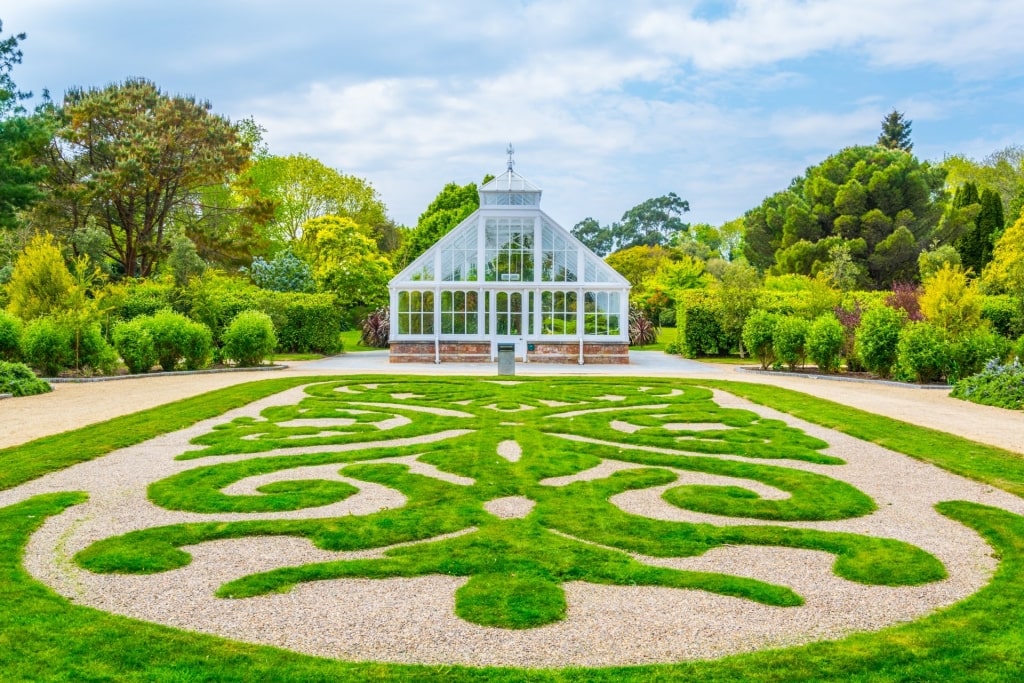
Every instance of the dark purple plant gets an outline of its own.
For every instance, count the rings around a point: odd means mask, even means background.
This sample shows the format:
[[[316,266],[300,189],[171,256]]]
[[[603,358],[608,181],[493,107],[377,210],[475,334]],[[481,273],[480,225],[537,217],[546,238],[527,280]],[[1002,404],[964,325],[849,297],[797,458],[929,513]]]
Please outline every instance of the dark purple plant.
[[[920,290],[914,285],[910,283],[894,283],[892,292],[887,297],[885,301],[886,305],[892,308],[905,311],[909,321],[919,321],[924,320],[924,316],[920,309],[919,300]]]
[[[390,322],[389,309],[385,307],[376,310],[369,314],[363,322],[361,328],[361,334],[360,341],[361,345],[377,348],[384,348],[389,345],[390,327]]]

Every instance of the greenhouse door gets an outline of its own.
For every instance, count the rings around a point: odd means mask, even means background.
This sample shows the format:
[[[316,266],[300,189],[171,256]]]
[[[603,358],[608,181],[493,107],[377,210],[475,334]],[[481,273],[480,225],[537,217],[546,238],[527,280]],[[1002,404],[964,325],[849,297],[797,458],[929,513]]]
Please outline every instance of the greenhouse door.
[[[497,357],[497,343],[516,343],[516,358],[522,360],[526,359],[526,344],[525,340],[528,327],[529,305],[524,305],[528,300],[528,294],[522,291],[510,290],[490,291],[492,299],[491,313],[493,317],[492,359]]]

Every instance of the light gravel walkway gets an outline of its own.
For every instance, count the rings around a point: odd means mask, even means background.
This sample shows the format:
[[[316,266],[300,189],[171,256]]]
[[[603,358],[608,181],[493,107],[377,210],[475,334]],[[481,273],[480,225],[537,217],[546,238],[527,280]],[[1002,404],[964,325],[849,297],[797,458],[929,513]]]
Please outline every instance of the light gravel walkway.
[[[951,475],[934,467],[718,392],[715,399],[724,406],[747,409],[785,421],[829,442],[828,452],[847,460],[847,465],[831,466],[785,461],[784,465],[846,480],[874,498],[880,509],[866,518],[791,525],[899,538],[937,555],[947,567],[950,578],[922,586],[895,588],[859,585],[836,577],[831,570],[832,556],[817,552],[757,547],[722,547],[695,559],[636,558],[651,564],[748,576],[792,587],[808,601],[799,608],[776,608],[697,591],[571,583],[565,586],[570,610],[567,620],[541,628],[516,631],[476,626],[454,616],[454,592],[466,580],[435,575],[413,579],[323,581],[301,585],[289,593],[242,600],[217,600],[212,593],[221,583],[256,571],[339,558],[375,556],[381,552],[335,553],[319,550],[303,539],[263,538],[222,541],[189,548],[195,561],[179,570],[148,576],[97,575],[77,569],[69,557],[96,540],[138,528],[185,521],[360,515],[402,503],[399,492],[353,480],[362,493],[337,504],[312,510],[258,515],[213,515],[173,512],[158,508],[146,500],[147,484],[189,468],[251,456],[175,461],[174,456],[189,448],[188,439],[238,415],[256,415],[266,406],[293,403],[302,395],[299,388],[260,401],[227,414],[0,493],[0,507],[45,491],[87,490],[91,500],[48,521],[31,539],[24,561],[30,572],[70,600],[127,616],[323,656],[347,659],[443,664],[539,666],[636,664],[702,658],[838,636],[915,618],[967,596],[985,584],[996,566],[989,547],[976,534],[934,512],[933,503],[945,500],[971,500],[1024,514],[1024,499]],[[760,522],[686,512],[667,505],[654,489],[618,495],[613,502],[625,510],[650,517],[729,524]],[[523,515],[531,501],[505,498],[493,502],[496,515]],[[679,472],[686,482],[720,484],[724,479]],[[591,471],[584,476],[604,476],[623,464],[608,463],[608,471]],[[495,455],[508,457],[515,449],[506,442]],[[761,492],[774,498],[785,494],[769,489]],[[249,480],[240,490],[263,484]],[[607,396],[602,403],[613,405],[617,397]]]

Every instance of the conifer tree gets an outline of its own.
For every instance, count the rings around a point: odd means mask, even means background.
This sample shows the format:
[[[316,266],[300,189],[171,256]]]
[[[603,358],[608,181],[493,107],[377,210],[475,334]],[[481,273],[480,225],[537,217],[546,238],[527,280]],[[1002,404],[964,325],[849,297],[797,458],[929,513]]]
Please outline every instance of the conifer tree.
[[[960,254],[963,267],[971,269],[977,276],[991,259],[994,244],[1003,230],[1004,222],[1001,197],[995,190],[987,188],[979,195],[975,184],[968,182],[961,186],[954,195],[953,204],[954,208],[963,208],[973,204],[979,205],[977,214],[964,233],[954,245]]]
[[[977,232],[977,237],[980,247],[980,258],[975,271],[980,275],[982,268],[991,261],[994,245],[1004,230],[1004,218],[1001,197],[997,192],[991,189],[985,189],[980,197],[981,209],[976,220]]]
[[[882,130],[876,144],[891,149],[897,149],[909,152],[913,149],[913,144],[910,139],[912,121],[906,120],[901,112],[893,109],[882,121]]]

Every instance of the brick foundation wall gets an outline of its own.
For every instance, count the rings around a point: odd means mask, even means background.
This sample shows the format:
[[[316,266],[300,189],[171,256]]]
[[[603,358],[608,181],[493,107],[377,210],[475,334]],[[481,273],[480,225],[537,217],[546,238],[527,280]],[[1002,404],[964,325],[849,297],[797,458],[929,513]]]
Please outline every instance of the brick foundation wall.
[[[389,361],[392,363],[413,362],[424,363],[433,363],[435,358],[434,342],[391,342],[389,350]]]
[[[490,362],[490,342],[476,342],[442,341],[439,346],[440,357],[442,362]],[[389,359],[391,363],[413,362],[424,363],[433,363],[435,359],[435,347],[433,341],[427,342],[391,342],[390,347],[390,354]]]
[[[579,342],[532,342],[535,350],[527,352],[529,363],[575,364],[579,362]],[[491,362],[490,351],[491,347],[490,342],[441,341],[440,346],[440,362]],[[629,364],[628,344],[621,342],[598,343],[590,342],[584,344],[584,364]],[[433,363],[435,358],[433,341],[421,341],[419,342],[391,342],[389,356],[390,363],[414,362],[419,363]]]

